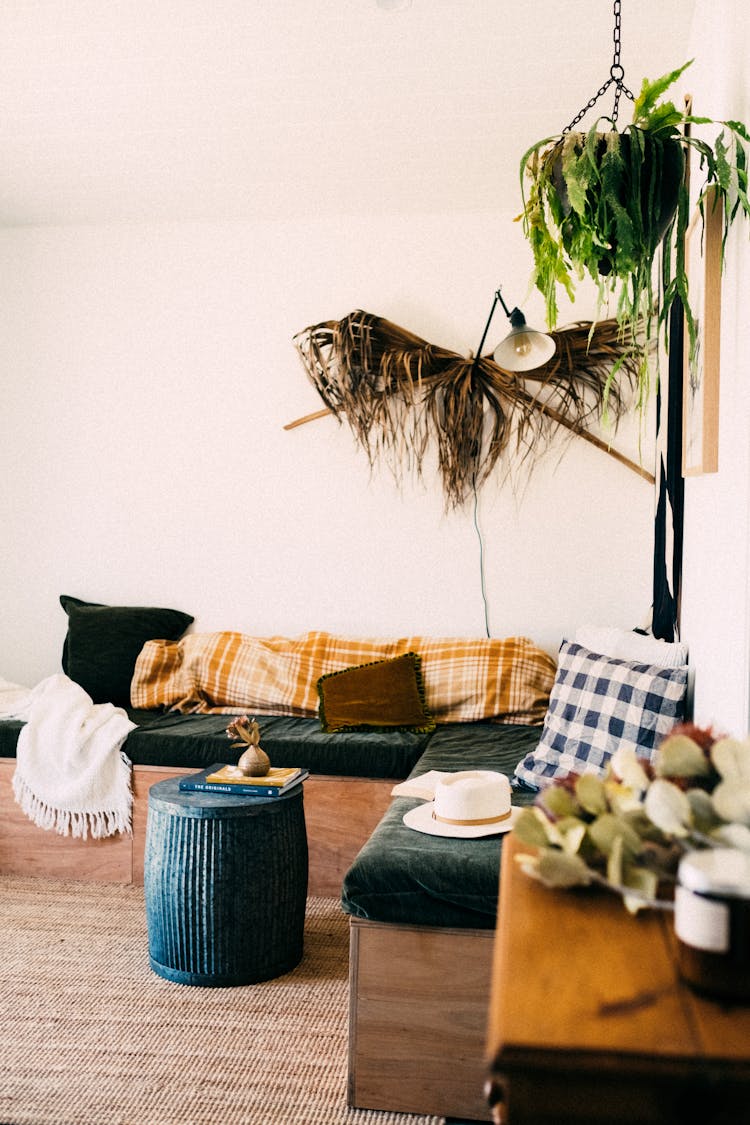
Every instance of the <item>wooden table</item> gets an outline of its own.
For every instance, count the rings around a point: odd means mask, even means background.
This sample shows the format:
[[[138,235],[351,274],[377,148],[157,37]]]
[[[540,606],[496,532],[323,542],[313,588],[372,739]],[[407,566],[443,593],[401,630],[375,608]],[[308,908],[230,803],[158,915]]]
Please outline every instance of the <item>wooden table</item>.
[[[750,1124],[750,1006],[728,1006],[698,997],[678,979],[672,913],[648,911],[631,917],[618,897],[603,890],[551,891],[522,873],[513,856],[523,848],[512,835],[504,843],[498,925],[495,942],[488,1037],[489,1095],[497,1125],[603,1125],[607,1123]]]

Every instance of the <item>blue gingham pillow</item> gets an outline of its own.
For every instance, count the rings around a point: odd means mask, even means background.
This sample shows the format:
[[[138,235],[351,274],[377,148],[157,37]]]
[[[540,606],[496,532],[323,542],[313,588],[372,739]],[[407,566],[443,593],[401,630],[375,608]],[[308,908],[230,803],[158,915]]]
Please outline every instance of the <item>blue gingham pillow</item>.
[[[539,745],[516,766],[515,775],[519,782],[536,789],[571,772],[595,772],[603,775],[611,755],[621,746],[631,746],[640,757],[650,758],[658,742],[683,717],[687,680],[687,666],[665,668],[603,656],[575,643],[564,641],[560,649],[558,666]]]

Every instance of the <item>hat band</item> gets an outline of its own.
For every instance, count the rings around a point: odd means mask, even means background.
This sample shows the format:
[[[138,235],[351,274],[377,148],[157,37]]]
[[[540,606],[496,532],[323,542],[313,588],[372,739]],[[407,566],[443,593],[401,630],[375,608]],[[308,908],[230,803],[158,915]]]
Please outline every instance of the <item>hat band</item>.
[[[474,826],[498,823],[508,819],[511,815],[512,809],[506,813],[499,816],[477,819],[454,819],[445,817],[438,814],[433,810],[432,815],[433,819],[447,824],[465,826]]]

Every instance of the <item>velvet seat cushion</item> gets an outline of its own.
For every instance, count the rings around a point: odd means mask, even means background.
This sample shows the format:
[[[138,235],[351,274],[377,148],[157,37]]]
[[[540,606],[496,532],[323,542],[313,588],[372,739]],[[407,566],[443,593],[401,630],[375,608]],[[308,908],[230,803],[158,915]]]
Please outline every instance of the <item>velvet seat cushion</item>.
[[[292,717],[264,717],[260,720],[261,744],[275,766],[298,766],[318,775],[375,778],[401,780],[407,777],[430,741],[430,733],[365,731],[330,734],[322,732],[318,720]],[[137,725],[123,743],[123,752],[134,765],[173,767],[189,772],[199,770],[218,762],[235,763],[239,754],[230,744],[225,732],[230,715],[187,715],[128,709],[129,716]],[[23,722],[15,720],[0,721],[0,757],[15,757],[17,741]]]
[[[496,921],[502,835],[468,840],[422,834],[403,824],[403,814],[420,803],[414,798],[396,797],[345,876],[342,891],[342,908],[349,914],[374,921],[419,925],[493,929]],[[511,776],[516,765],[539,740],[539,728],[485,723],[440,724],[411,776],[417,776],[432,770],[494,769]],[[531,804],[534,798],[532,793],[513,793],[513,804]]]
[[[20,720],[10,719],[0,721],[0,758],[15,758],[18,738],[24,722]]]
[[[403,779],[409,774],[430,740],[430,734],[405,731],[350,731],[334,734],[322,732],[318,719],[281,716],[259,716],[261,748],[268,754],[273,766],[298,766],[318,775]],[[197,770],[218,762],[235,763],[240,752],[232,748],[225,732],[230,715],[188,715],[129,710],[129,715],[139,726],[128,736],[123,749],[134,764],[174,766]]]

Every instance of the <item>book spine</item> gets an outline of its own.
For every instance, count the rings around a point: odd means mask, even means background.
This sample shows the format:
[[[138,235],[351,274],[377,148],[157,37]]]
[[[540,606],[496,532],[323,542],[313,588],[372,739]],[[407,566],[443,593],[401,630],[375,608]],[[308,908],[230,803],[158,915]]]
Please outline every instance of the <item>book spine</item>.
[[[252,786],[243,784],[196,782],[191,782],[186,784],[180,783],[180,788],[184,791],[218,792],[238,795],[249,796],[278,797],[287,791],[280,787],[272,787]]]

